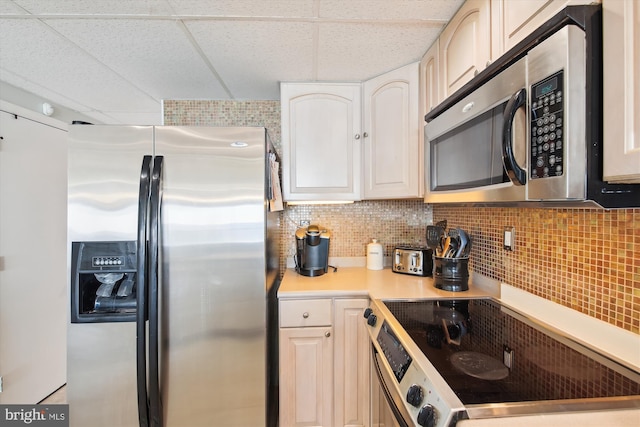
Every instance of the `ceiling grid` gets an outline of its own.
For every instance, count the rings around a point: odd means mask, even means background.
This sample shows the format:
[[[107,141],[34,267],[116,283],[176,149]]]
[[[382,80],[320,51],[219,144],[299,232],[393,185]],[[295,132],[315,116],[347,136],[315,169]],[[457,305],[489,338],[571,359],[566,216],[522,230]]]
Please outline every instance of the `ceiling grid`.
[[[418,61],[460,6],[464,0],[215,0],[103,0],[96,2],[81,0],[0,0],[0,83],[43,97],[49,102],[80,112],[100,123],[121,124],[160,124],[162,99],[278,100],[280,81],[363,81],[412,62]]]

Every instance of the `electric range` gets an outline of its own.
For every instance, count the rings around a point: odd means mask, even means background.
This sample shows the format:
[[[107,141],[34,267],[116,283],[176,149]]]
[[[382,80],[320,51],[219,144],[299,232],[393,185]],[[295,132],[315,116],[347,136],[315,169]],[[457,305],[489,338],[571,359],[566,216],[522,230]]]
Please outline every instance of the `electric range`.
[[[387,372],[381,377],[395,404],[400,425],[439,427],[452,427],[460,420],[574,411],[640,408],[640,373],[609,358],[597,351],[545,327],[534,320],[492,298],[384,301],[374,300],[364,314],[369,327],[374,364]]]

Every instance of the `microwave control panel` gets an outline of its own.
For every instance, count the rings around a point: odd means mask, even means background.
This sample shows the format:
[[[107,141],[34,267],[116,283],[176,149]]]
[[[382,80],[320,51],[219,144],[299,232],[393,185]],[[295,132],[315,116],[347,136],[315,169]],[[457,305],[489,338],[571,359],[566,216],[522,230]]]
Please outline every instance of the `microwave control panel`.
[[[531,137],[530,149],[531,157],[530,178],[535,179],[562,176],[564,172],[564,139],[563,135],[564,119],[564,100],[563,83],[564,71],[559,71],[551,76],[531,86]]]

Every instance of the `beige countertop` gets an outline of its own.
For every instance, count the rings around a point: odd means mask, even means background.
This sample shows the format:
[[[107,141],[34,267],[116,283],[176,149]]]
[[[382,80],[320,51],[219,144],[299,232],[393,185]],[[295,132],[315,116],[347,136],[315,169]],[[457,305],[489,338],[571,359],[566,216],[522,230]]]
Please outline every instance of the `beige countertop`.
[[[499,284],[471,277],[468,291],[454,292],[445,291],[435,288],[432,277],[421,277],[403,274],[395,273],[388,267],[381,270],[369,270],[364,267],[341,267],[335,272],[331,269],[326,274],[315,277],[302,276],[293,269],[287,269],[284,276],[278,292],[278,297],[287,299],[333,297],[370,297],[374,299],[403,299],[426,298],[461,298],[485,296],[499,297]]]

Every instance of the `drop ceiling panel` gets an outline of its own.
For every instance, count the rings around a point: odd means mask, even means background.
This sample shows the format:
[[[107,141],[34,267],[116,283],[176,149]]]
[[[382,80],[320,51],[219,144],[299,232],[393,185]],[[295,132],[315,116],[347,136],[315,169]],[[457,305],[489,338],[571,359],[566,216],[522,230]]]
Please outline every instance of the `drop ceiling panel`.
[[[290,80],[310,80],[314,78],[313,25],[308,23],[263,21],[243,22],[219,22],[209,23],[202,21],[194,21],[185,23],[207,57],[213,64],[235,99],[279,99],[279,81]]]
[[[23,15],[27,13],[21,8],[13,3],[6,0],[0,0],[0,14],[3,15]]]
[[[358,24],[324,23],[319,25],[318,62],[318,80],[365,80],[391,70],[420,60],[425,51],[425,46],[429,46],[437,37],[441,30],[428,25],[416,24],[379,24],[368,23]]]
[[[0,40],[0,50],[2,57],[0,64],[0,79],[4,79],[1,72],[4,69],[22,77],[25,81],[36,82],[39,86],[48,88],[52,92],[73,100],[79,104],[106,111],[121,111],[132,110],[152,111],[160,106],[150,96],[130,84],[110,69],[53,32],[39,21],[3,19],[0,24],[4,36]]]
[[[465,0],[389,0],[373,2],[367,0],[322,0],[320,4],[319,15],[322,18],[391,20],[432,20],[437,24],[446,23],[462,4]]]
[[[94,0],[90,1],[84,0],[14,0],[14,2],[32,14],[49,15],[55,14],[64,15],[84,15],[88,16],[95,15],[170,15],[174,12],[167,0]]]
[[[174,6],[174,10],[181,15],[216,16],[234,16],[257,17],[309,17],[313,16],[313,0],[214,0],[167,0]]]
[[[156,100],[181,98],[185,99],[196,98],[225,99],[229,98],[223,87],[191,44],[183,31],[180,23],[172,20],[103,20],[99,19],[87,20],[63,19],[65,20],[45,20],[47,24],[87,52],[91,52],[94,57]]]

